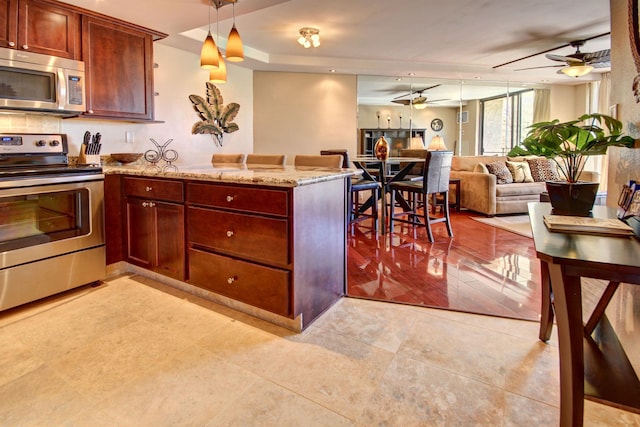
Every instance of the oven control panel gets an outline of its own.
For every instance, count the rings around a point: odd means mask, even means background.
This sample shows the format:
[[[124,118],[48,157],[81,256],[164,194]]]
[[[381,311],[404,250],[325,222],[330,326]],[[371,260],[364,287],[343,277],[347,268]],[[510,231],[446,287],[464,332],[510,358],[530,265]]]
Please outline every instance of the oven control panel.
[[[47,153],[60,154],[67,154],[67,147],[65,135],[59,134],[0,134],[0,154],[43,154]]]

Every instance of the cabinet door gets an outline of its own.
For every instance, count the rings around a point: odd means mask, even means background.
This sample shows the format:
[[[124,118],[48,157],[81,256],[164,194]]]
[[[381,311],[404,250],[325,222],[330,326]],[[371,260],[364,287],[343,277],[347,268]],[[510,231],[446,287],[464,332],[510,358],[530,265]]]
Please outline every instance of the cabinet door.
[[[87,89],[87,110],[89,115],[95,117],[149,120],[153,120],[153,88],[152,35],[115,23],[85,16],[82,21],[82,58],[85,62]]]
[[[150,208],[149,201],[140,199],[130,198],[126,198],[126,257],[128,261],[132,263],[148,269],[152,269],[154,265],[153,261],[156,230],[155,225],[155,216],[154,209]]]
[[[18,0],[0,0],[0,46],[5,47],[15,47],[17,40],[17,29],[18,7]]]
[[[167,276],[182,280],[184,279],[185,263],[184,212],[184,206],[175,204],[159,202],[155,204],[156,239],[155,243],[154,270],[159,273]]]
[[[72,59],[79,59],[79,49],[80,17],[78,13],[66,9],[62,7],[35,0],[19,0],[17,49]]]

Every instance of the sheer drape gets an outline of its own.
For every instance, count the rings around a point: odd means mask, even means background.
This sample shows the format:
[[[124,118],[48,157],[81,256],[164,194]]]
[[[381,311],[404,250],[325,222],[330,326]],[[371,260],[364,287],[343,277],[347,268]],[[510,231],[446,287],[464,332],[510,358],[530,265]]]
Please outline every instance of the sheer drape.
[[[534,94],[535,92],[534,101],[533,123],[536,123],[550,120],[550,89],[534,89]]]
[[[611,87],[611,72],[601,73],[601,81],[599,82],[598,95],[598,113],[608,115],[610,114],[609,107],[610,107],[609,103]],[[608,154],[603,156],[596,156],[600,163],[599,173],[601,174],[600,179],[600,190],[603,191],[607,189],[608,161]]]

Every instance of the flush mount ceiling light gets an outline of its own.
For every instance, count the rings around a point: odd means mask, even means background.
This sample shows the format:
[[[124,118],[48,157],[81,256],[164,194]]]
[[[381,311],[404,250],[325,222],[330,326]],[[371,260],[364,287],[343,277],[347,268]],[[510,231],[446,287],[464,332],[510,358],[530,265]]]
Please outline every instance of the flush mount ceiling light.
[[[585,75],[591,72],[594,68],[594,67],[583,62],[573,64],[563,68],[559,71],[564,74],[571,77],[580,77]]]
[[[308,27],[304,27],[299,30],[300,36],[298,39],[298,43],[302,45],[305,48],[310,48],[311,46],[316,47],[320,46],[320,41],[319,30],[315,28]]]

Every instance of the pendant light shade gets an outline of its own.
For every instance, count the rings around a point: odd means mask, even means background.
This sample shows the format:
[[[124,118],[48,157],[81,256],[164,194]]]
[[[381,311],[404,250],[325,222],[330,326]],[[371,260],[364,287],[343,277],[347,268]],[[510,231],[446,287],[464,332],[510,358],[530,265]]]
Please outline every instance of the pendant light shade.
[[[224,60],[218,48],[217,53],[219,56],[219,66],[216,70],[211,70],[210,73],[209,81],[213,83],[227,83],[227,74],[226,65]]]
[[[233,3],[233,24],[228,37],[226,49],[226,57],[228,61],[233,62],[242,62],[244,59],[244,53],[243,44],[240,36],[235,24],[235,0]]]
[[[229,34],[227,42],[226,51],[226,57],[228,61],[235,62],[240,62],[244,60],[244,51],[242,41],[238,31],[234,23]]]
[[[202,46],[201,53],[200,63],[202,68],[210,70],[214,70],[218,69],[220,60],[219,59],[218,49],[212,36],[210,30]]]

